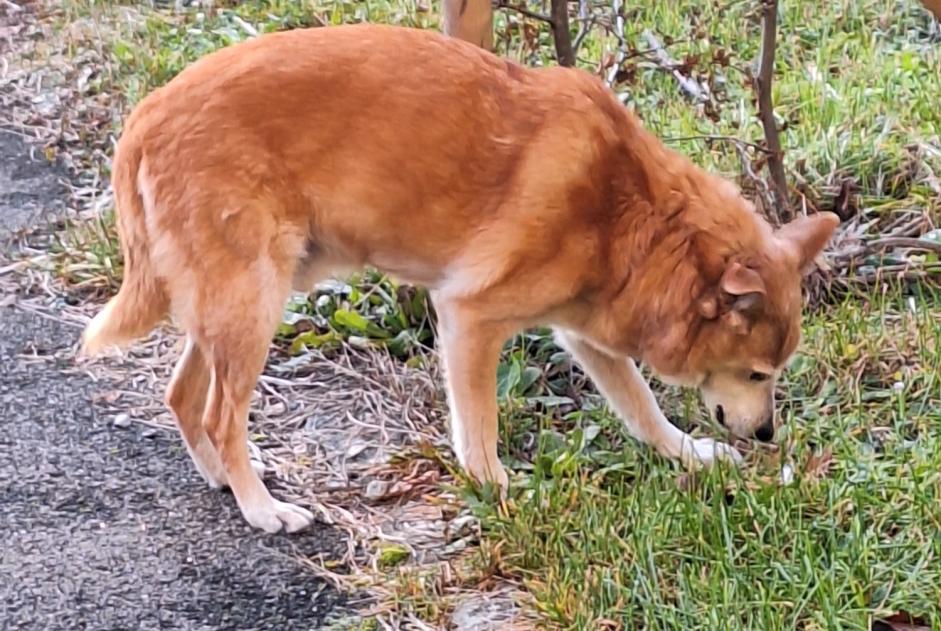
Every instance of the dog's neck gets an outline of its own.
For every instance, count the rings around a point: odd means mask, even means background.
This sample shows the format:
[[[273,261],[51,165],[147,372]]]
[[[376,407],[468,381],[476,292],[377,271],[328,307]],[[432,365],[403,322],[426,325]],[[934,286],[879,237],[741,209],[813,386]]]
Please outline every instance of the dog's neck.
[[[704,171],[668,148],[641,127],[634,117],[628,114],[624,145],[612,150],[613,162],[611,225],[604,228],[610,234],[604,278],[599,280],[596,290],[607,298],[592,303],[609,306],[600,311],[586,315],[585,325],[594,341],[610,351],[630,355],[664,374],[692,374],[687,358],[702,320],[696,308],[698,298],[717,283],[729,259],[763,247],[771,233],[771,228],[747,203],[734,185]]]

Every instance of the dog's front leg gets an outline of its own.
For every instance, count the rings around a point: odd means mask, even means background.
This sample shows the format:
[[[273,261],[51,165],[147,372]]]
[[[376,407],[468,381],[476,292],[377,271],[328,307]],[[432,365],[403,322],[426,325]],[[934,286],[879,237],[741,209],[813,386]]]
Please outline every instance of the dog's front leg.
[[[557,331],[557,340],[570,353],[586,372],[623,422],[628,432],[638,440],[651,445],[668,458],[681,460],[687,468],[695,468],[704,464],[708,465],[718,459],[740,460],[740,456],[732,447],[709,438],[695,439],[670,423],[661,410],[648,384],[631,359],[614,357],[598,349],[571,332]]]
[[[444,367],[451,418],[453,448],[460,463],[466,472],[480,482],[494,482],[505,490],[509,481],[497,454],[498,432],[498,409],[496,395],[496,370],[502,345],[512,332],[507,326],[488,321],[472,308],[432,295],[438,317],[438,343]]]

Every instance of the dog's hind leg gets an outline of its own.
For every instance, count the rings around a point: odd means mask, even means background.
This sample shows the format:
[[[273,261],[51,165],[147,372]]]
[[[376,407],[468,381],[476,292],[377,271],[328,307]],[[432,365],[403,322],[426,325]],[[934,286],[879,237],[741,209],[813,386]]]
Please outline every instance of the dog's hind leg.
[[[229,485],[246,520],[253,526],[272,533],[282,529],[292,532],[305,528],[314,517],[307,509],[273,499],[251,464],[247,444],[248,437],[247,426],[251,395],[264,366],[270,341],[280,318],[290,283],[290,275],[262,256],[245,269],[230,269],[226,285],[217,289],[199,314],[200,327],[197,343],[204,350],[210,375],[203,424],[209,437],[219,456]]]
[[[183,352],[174,370],[166,395],[166,403],[171,410],[179,430],[196,469],[212,488],[220,488],[229,484],[221,460],[202,423],[206,402],[211,373],[206,356],[196,343],[192,336],[188,336]],[[252,460],[252,468],[260,478],[264,473],[264,464]]]
[[[211,487],[218,488],[227,484],[227,478],[220,458],[209,438],[202,424],[210,378],[210,369],[206,357],[191,335],[187,339],[183,353],[177,364],[167,390],[166,401],[173,414],[188,451],[197,469]]]
[[[651,445],[668,458],[681,460],[687,468],[693,468],[722,459],[737,461],[741,458],[736,451],[728,445],[706,438],[695,439],[670,423],[661,410],[648,384],[631,359],[611,356],[599,350],[573,333],[557,330],[557,340],[569,352],[590,377],[624,423],[628,432],[638,440]]]

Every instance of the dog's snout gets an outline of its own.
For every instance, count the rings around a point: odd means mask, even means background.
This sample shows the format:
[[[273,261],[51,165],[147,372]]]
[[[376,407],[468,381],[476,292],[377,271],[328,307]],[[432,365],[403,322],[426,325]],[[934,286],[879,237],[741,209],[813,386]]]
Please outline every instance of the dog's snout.
[[[721,405],[717,405],[715,409],[715,417],[717,421],[720,425],[725,426],[725,413],[724,409]]]
[[[775,432],[773,422],[772,420],[769,420],[755,430],[755,438],[763,442],[770,442],[773,440]]]

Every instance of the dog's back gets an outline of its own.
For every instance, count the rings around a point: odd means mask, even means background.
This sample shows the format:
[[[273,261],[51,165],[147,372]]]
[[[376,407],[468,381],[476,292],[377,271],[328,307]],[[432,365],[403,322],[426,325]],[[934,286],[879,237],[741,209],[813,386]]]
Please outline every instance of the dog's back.
[[[313,279],[332,266],[373,264],[410,281],[435,287],[450,281],[457,262],[471,249],[469,239],[482,234],[479,250],[491,253],[485,271],[474,261],[462,261],[478,279],[497,275],[512,262],[491,260],[523,248],[541,249],[540,258],[557,252],[557,240],[571,235],[572,224],[598,219],[584,216],[557,223],[561,232],[553,234],[552,212],[572,212],[568,189],[591,181],[598,160],[598,134],[614,137],[628,118],[627,112],[601,107],[609,98],[591,76],[565,69],[527,70],[461,42],[430,32],[379,26],[363,25],[284,32],[224,49],[197,62],[143,101],[130,116],[116,152],[114,181],[128,272],[128,293],[149,293],[165,312],[159,280],[214,276],[222,280],[243,252],[263,252],[274,261],[276,275],[314,260],[318,269],[293,271],[298,278]],[[137,299],[135,312],[150,315],[121,335],[97,325],[86,341],[90,349],[139,335],[161,315]],[[168,286],[171,305],[191,305],[197,297]],[[148,291],[132,291],[136,266],[146,275]],[[531,230],[536,222],[543,230],[537,242]],[[567,155],[567,161],[545,160],[547,155]]]

